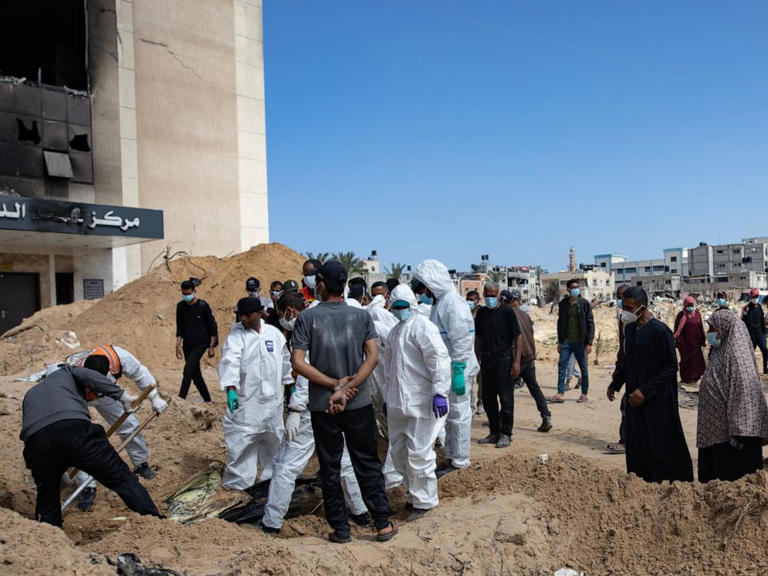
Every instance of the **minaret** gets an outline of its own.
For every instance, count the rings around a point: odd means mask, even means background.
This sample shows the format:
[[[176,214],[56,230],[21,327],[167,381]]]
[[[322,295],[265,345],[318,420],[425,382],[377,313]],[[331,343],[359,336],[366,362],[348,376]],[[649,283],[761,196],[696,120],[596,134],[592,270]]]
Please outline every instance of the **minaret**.
[[[573,247],[570,248],[569,256],[569,260],[568,271],[571,273],[576,273],[577,270],[576,259],[575,251]]]

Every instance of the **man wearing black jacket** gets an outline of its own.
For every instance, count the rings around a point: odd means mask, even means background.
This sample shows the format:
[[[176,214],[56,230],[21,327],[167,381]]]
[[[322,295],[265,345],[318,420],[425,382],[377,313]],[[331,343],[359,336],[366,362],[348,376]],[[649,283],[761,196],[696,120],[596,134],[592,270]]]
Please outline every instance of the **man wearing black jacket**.
[[[207,348],[208,357],[213,357],[215,353],[215,348],[218,343],[218,331],[216,321],[209,305],[203,300],[197,298],[195,283],[189,280],[181,283],[182,299],[177,305],[176,312],[177,339],[176,350],[176,356],[180,361],[184,357],[185,363],[179,397],[186,399],[192,381],[205,402],[210,402],[211,398],[200,368],[200,361]]]
[[[759,290],[752,288],[749,293],[750,299],[747,305],[742,308],[742,319],[746,325],[754,348],[760,348],[763,361],[763,374],[768,374],[768,348],[766,345],[766,332],[765,315],[759,300]]]
[[[571,354],[575,356],[580,368],[582,376],[582,384],[581,395],[578,400],[580,404],[588,401],[587,397],[589,385],[587,357],[591,352],[595,329],[594,321],[590,303],[580,296],[579,279],[572,279],[567,282],[568,295],[559,304],[559,313],[557,326],[559,359],[558,374],[558,393],[550,398],[549,402],[558,403],[564,402],[565,384],[567,367]]]
[[[106,438],[104,428],[92,423],[85,398],[89,391],[122,402],[126,410],[130,410],[136,398],[125,392],[105,376],[93,370],[63,364],[27,392],[22,403],[22,428],[20,436],[24,444],[23,454],[26,465],[31,471],[37,490],[35,516],[37,520],[61,527],[62,519],[59,491],[62,474],[70,467],[75,467],[93,476],[99,483],[116,492],[128,507],[139,514],[160,516],[150,496]]]

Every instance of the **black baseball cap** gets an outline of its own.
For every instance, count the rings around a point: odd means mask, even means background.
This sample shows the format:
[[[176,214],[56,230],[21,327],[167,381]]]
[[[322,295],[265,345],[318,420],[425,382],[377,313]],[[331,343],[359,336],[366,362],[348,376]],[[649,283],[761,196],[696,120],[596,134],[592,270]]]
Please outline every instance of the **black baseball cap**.
[[[257,278],[253,277],[249,277],[246,281],[246,290],[249,291],[258,291],[260,288],[260,282]]]
[[[501,299],[504,301],[510,301],[514,299],[512,293],[508,290],[502,290],[500,294]]]
[[[240,299],[237,304],[236,313],[239,314],[248,314],[261,311],[263,307],[260,299],[253,297],[246,297]]]
[[[336,261],[326,261],[317,272],[317,280],[325,283],[328,288],[338,290],[343,288],[347,281],[348,275],[346,270],[343,265]]]
[[[286,280],[283,284],[283,289],[286,293],[294,291],[297,292],[299,291],[299,287],[298,283],[294,280]]]

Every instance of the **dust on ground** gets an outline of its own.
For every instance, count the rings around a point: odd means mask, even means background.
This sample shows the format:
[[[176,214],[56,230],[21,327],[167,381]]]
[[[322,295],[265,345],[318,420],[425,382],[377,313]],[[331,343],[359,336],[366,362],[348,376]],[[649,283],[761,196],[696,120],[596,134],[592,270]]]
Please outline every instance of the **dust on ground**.
[[[527,390],[517,390],[513,444],[507,451],[473,444],[472,467],[440,479],[440,507],[416,522],[406,522],[402,487],[389,494],[401,532],[390,544],[375,543],[372,531],[356,528],[352,545],[331,545],[324,539],[329,530],[321,511],[287,520],[281,537],[267,537],[259,530],[214,519],[182,526],[168,520],[140,517],[128,511],[114,494],[100,487],[92,512],[66,511],[64,531],[32,522],[35,491],[31,476],[24,466],[20,439],[21,400],[30,383],[14,381],[14,375],[0,376],[0,541],[0,563],[2,574],[115,574],[107,560],[134,551],[145,564],[162,566],[192,575],[276,574],[297,575],[363,574],[412,575],[450,573],[470,575],[513,574],[544,576],[565,565],[592,574],[760,574],[768,559],[763,534],[768,506],[765,474],[760,472],[734,483],[651,485],[624,473],[624,457],[608,454],[604,445],[617,439],[619,407],[605,398],[614,351],[608,332],[615,331],[616,309],[599,308],[594,311],[606,345],[598,366],[590,364],[590,403],[577,405],[578,390],[567,393],[565,404],[551,406],[555,428],[548,435],[535,432],[541,419]],[[170,409],[145,430],[157,479],[141,481],[164,512],[164,500],[190,477],[226,457],[220,422],[227,406],[211,364],[204,369],[214,401],[203,405],[193,390],[186,402],[175,397],[182,366],[173,359],[173,313],[180,280],[195,274],[188,263],[175,262],[100,301],[66,309],[62,306],[32,319],[52,330],[75,333],[82,346],[103,343],[104,337],[137,353],[160,379],[160,392],[170,400]],[[253,273],[265,283],[276,277],[298,277],[301,258],[290,251],[292,271],[266,272],[247,263],[261,249],[279,254],[289,249],[259,247],[250,253],[232,257],[235,267],[226,259],[198,260],[211,268],[200,294],[213,305],[221,326],[241,292],[243,278]],[[545,309],[533,311],[539,346],[538,377],[547,396],[555,391],[556,373],[548,331],[554,330],[554,316]],[[0,344],[5,370],[24,375],[68,352],[41,340],[41,354],[22,366],[14,358],[16,344],[5,339]],[[695,410],[682,409],[681,416],[695,465]],[[474,417],[473,441],[487,435],[483,416]],[[15,336],[23,341],[45,331],[32,327]],[[536,460],[543,452],[551,457],[545,464]],[[144,406],[138,417],[147,418],[150,409]],[[138,328],[120,332],[133,321]]]

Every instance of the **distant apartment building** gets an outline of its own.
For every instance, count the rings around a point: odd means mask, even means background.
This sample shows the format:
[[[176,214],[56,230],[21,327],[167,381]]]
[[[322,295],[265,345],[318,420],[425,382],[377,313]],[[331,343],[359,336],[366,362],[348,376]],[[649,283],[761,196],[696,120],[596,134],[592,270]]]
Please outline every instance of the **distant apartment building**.
[[[541,287],[543,299],[547,301],[554,301],[562,299],[568,293],[566,284],[570,279],[575,278],[579,279],[580,283],[581,296],[588,300],[609,300],[613,298],[615,289],[614,274],[599,267],[585,267],[574,272],[567,271],[541,275]]]

